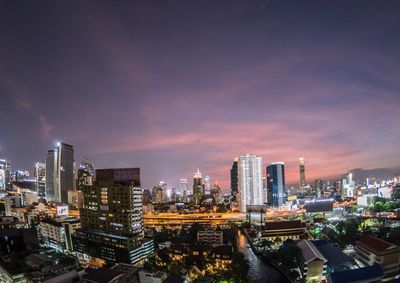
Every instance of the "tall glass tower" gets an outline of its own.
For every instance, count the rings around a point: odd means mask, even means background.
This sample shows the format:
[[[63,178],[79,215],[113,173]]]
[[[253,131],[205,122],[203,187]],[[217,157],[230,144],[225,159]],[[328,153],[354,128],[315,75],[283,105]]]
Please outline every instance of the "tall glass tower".
[[[286,188],[285,181],[284,162],[275,162],[266,167],[267,175],[268,199],[268,203],[270,206],[277,207],[284,205],[286,201]]]

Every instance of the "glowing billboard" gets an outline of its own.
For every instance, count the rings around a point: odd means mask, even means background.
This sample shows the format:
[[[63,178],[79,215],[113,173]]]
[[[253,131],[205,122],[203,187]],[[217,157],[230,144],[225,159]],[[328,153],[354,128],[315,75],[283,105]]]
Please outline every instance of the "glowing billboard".
[[[57,217],[64,216],[68,216],[69,212],[68,206],[57,206],[56,209],[56,215]]]

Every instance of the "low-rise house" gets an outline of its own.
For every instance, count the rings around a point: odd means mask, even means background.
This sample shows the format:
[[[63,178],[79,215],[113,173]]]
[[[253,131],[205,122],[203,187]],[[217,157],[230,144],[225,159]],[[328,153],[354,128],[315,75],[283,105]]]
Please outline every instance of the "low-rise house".
[[[326,264],[327,260],[321,253],[315,245],[311,241],[303,240],[297,244],[301,251],[301,256],[299,260],[299,267],[303,278],[305,278],[307,282],[320,282],[325,275],[326,271]]]

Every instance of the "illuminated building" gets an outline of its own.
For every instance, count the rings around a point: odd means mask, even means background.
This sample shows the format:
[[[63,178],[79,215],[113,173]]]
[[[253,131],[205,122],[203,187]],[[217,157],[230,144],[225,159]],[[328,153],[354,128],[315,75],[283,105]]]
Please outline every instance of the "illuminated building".
[[[356,241],[355,254],[355,258],[362,262],[364,264],[368,266],[372,266],[376,264],[380,266],[383,270],[384,275],[382,282],[389,281],[399,277],[400,269],[400,247],[396,245],[371,235],[363,235],[360,240]]]
[[[266,167],[267,180],[268,196],[269,196],[268,201],[268,205],[275,207],[279,207],[285,204],[287,196],[286,193],[285,177],[284,164],[283,162],[275,162]]]
[[[301,192],[304,192],[304,189],[306,185],[305,170],[305,165],[304,158],[301,158],[299,159],[300,163],[299,167],[300,179],[300,188]]]
[[[67,250],[72,252],[73,250],[71,236],[75,231],[81,227],[80,220],[72,218],[66,219],[55,219],[47,218],[40,221],[38,227],[38,234],[42,244],[47,247],[51,248],[59,252],[63,252]]]
[[[210,195],[211,191],[211,181],[209,176],[206,176],[204,179],[204,195]]]
[[[230,171],[231,183],[231,195],[235,197],[238,191],[238,158],[235,158],[234,163],[233,161],[232,167]]]
[[[237,197],[240,211],[245,212],[248,205],[263,205],[262,196],[263,187],[262,172],[262,157],[259,157],[253,154],[245,154],[247,155],[240,156],[238,160],[238,192]]]
[[[137,263],[154,253],[154,245],[153,241],[144,239],[143,224],[142,201],[142,190],[140,187],[140,168],[126,168],[124,169],[100,169],[96,170],[96,180],[92,186],[88,186],[83,189],[84,201],[84,205],[80,212],[80,216],[82,229],[77,230],[73,238],[74,250],[109,262]]]
[[[94,178],[94,167],[92,163],[89,159],[85,158],[85,159],[81,161],[78,171],[78,189],[81,189],[87,186],[89,186],[93,184]]]
[[[12,188],[10,172],[10,162],[4,159],[0,159],[0,191],[11,190]]]
[[[198,171],[194,173],[193,180],[193,197],[195,201],[196,205],[197,204],[199,203],[201,198],[204,194],[204,187],[203,182],[202,175],[199,170],[199,169],[196,170]]]
[[[323,190],[323,183],[321,179],[317,179],[316,181],[315,179],[315,186],[316,194],[317,198],[320,198]]]
[[[352,178],[353,177],[352,173],[350,173],[346,175],[346,178],[342,179],[341,186],[341,191],[342,189],[341,196],[342,194],[342,199],[349,198],[354,198],[355,196],[355,183]]]
[[[36,162],[34,166],[34,177],[36,184],[35,186],[37,195],[40,197],[45,197],[46,174],[46,167],[45,163]]]
[[[213,188],[211,190],[211,194],[213,198],[213,201],[216,203],[220,203],[222,200],[222,192],[221,188],[218,184],[217,181],[213,186]]]
[[[183,197],[183,202],[187,202],[188,190],[187,192],[188,187],[188,183],[187,179],[180,179],[180,191]]]
[[[161,186],[157,185],[156,187],[155,185],[152,191],[152,197],[153,203],[163,203],[164,201],[163,192],[163,188]]]
[[[50,150],[48,151],[48,155],[46,161],[46,199],[66,203],[68,202],[68,190],[74,189],[74,151],[73,146],[69,145],[65,143],[57,143],[56,149]]]

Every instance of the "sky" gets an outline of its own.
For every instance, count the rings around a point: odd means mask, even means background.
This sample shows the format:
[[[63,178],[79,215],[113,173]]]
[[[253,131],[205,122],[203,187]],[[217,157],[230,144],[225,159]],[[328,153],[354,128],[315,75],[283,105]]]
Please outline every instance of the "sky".
[[[181,178],[191,179],[197,168],[228,191],[230,170],[234,157],[247,153],[253,153],[263,157],[263,165],[277,161],[285,161],[286,183],[295,183],[299,181],[298,158],[305,157],[307,181],[313,185],[314,179],[336,177],[354,168],[399,168],[400,110],[400,1],[204,1],[22,1],[0,0],[0,158],[10,159],[13,169],[32,169],[35,161],[45,161],[47,151],[59,140],[74,145],[77,163],[85,156],[92,160],[96,168],[127,167],[141,167],[143,186],[150,187],[162,180],[175,187]]]

